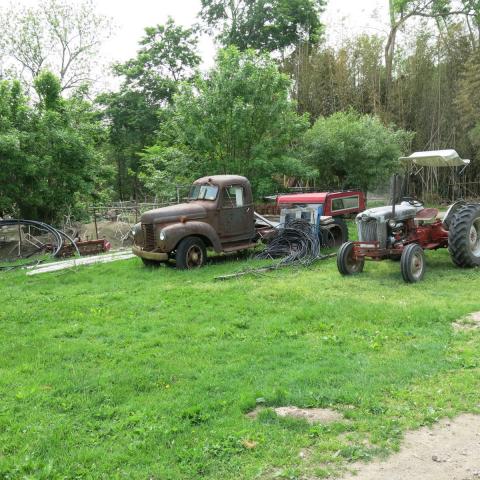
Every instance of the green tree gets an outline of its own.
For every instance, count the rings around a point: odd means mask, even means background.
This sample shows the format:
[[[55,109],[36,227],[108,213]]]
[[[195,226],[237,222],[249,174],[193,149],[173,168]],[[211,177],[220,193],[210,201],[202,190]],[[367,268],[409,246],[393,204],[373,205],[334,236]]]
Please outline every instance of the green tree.
[[[10,213],[14,211],[27,218],[38,219],[55,222],[69,209],[76,209],[94,196],[102,170],[102,158],[99,147],[104,142],[104,130],[96,118],[97,114],[89,103],[80,98],[62,99],[59,95],[59,80],[49,73],[44,72],[36,80],[36,87],[42,96],[42,100],[32,109],[22,94],[17,82],[5,82],[1,85],[0,120],[0,209]]]
[[[339,112],[327,118],[320,117],[304,137],[304,155],[307,162],[317,169],[318,175],[323,183],[334,184],[340,188],[359,187],[366,191],[382,183],[396,167],[398,158],[408,150],[413,134],[404,130],[396,130],[392,127],[385,127],[376,116],[361,115],[353,111],[348,112]]]
[[[307,175],[308,171],[294,155],[293,150],[297,141],[308,127],[308,117],[297,115],[295,103],[289,98],[290,81],[286,75],[280,73],[276,64],[268,55],[259,55],[251,50],[240,52],[238,48],[232,46],[219,52],[216,65],[205,78],[197,78],[194,85],[184,85],[179,93],[174,98],[174,105],[171,120],[161,129],[161,139],[171,145],[179,145],[193,154],[191,175],[226,174],[242,174],[250,179],[257,195],[270,193],[276,177],[283,175]]]
[[[66,0],[41,0],[36,8],[13,4],[0,15],[0,42],[5,53],[4,64],[12,70],[14,75],[19,76],[29,85],[43,70],[49,70],[59,78],[62,90],[74,89],[94,81],[95,57],[98,53],[100,45],[110,34],[110,20],[96,13],[94,0],[86,0],[75,4]]]
[[[168,146],[159,144],[148,148],[140,154],[140,164],[139,177],[142,182],[149,193],[157,197],[161,193],[162,199],[168,201],[175,198],[176,190],[176,185],[187,185],[191,183],[192,177],[192,153],[175,146]]]
[[[0,81],[0,213],[11,213],[15,210],[17,199],[21,198],[23,191],[23,181],[29,170],[28,159],[22,148],[22,142],[26,140],[28,126],[30,122],[31,110],[27,104],[27,100],[23,94],[19,81]]]
[[[390,28],[385,45],[386,87],[387,100],[393,77],[393,64],[396,46],[396,41],[398,33],[411,18],[423,18],[434,19],[439,27],[449,19],[459,15],[466,18],[469,26],[469,20],[478,21],[480,9],[480,3],[476,0],[462,0],[459,4],[451,0],[388,0],[390,21]]]
[[[201,0],[202,6],[200,16],[209,27],[220,30],[219,38],[224,46],[235,45],[242,50],[250,48],[271,51],[281,51],[300,42],[316,43],[321,35],[322,27],[319,17],[325,5],[325,0]]]
[[[471,57],[466,64],[460,80],[455,103],[459,118],[458,122],[463,132],[467,134],[467,145],[463,152],[468,152],[478,160],[480,153],[480,51],[477,50]],[[479,168],[478,161],[469,169],[472,175],[472,169],[479,173]]]
[[[354,109],[363,113],[382,114],[381,94],[384,69],[382,62],[382,40],[376,36],[361,35],[356,38],[345,42],[341,49],[337,51],[324,45],[317,45],[312,48],[304,44],[300,45],[283,61],[283,68],[294,80],[293,94],[298,104],[299,112],[309,112],[313,119],[353,107]]]
[[[115,67],[116,74],[124,78],[119,92],[99,95],[97,101],[105,107],[104,118],[109,122],[110,155],[117,169],[116,191],[120,199],[135,198],[141,195],[142,183],[139,178],[140,159],[139,152],[155,142],[155,133],[159,128],[165,115],[164,110],[171,104],[173,96],[178,89],[179,81],[187,82],[191,80],[200,61],[197,51],[198,38],[194,29],[185,29],[176,25],[170,18],[166,24],[145,29],[145,36],[140,42],[141,47],[134,58],[121,65]]]
[[[145,35],[140,42],[141,47],[138,51],[136,57],[123,64],[117,65],[113,68],[116,74],[124,77],[124,87],[141,92],[145,95],[152,106],[163,106],[166,102],[170,102],[177,89],[178,82],[189,80],[193,75],[200,62],[200,58],[197,53],[198,43],[198,37],[195,28],[185,28],[175,25],[173,19],[169,18],[166,24],[145,28]]]

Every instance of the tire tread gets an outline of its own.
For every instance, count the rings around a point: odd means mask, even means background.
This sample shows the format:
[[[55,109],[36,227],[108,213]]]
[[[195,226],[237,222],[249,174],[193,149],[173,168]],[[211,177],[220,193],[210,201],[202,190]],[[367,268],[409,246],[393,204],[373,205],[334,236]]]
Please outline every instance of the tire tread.
[[[451,258],[454,264],[462,268],[470,268],[480,265],[480,257],[478,260],[472,257],[468,243],[469,230],[473,221],[480,216],[480,205],[472,204],[465,206],[455,213],[451,221],[449,232],[449,250]]]

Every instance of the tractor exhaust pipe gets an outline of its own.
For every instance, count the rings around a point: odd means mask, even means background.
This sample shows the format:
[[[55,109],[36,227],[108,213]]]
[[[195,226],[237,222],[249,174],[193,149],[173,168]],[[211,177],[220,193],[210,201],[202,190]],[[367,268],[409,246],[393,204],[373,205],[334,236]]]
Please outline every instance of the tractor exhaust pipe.
[[[396,201],[396,197],[397,191],[396,193],[397,187],[397,174],[394,174],[393,177],[393,181],[392,190],[393,188],[392,197],[392,216],[393,220],[395,217]]]

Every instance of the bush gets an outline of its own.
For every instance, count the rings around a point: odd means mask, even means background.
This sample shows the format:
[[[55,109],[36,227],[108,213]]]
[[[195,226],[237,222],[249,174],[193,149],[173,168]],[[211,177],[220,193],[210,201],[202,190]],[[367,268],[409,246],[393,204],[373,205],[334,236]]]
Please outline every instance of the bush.
[[[316,168],[323,184],[329,184],[340,188],[359,187],[366,191],[383,182],[397,167],[397,160],[403,153],[407,151],[414,134],[401,129],[396,129],[392,126],[384,126],[377,117],[368,115],[361,115],[353,111],[336,113],[329,117],[320,117],[304,137],[304,158],[311,165]]]

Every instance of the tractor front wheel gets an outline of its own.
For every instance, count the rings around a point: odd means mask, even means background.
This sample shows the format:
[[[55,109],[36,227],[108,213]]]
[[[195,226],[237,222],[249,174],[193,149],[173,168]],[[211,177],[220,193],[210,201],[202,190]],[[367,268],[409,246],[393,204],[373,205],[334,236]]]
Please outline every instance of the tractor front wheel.
[[[340,248],[337,254],[337,267],[339,271],[342,275],[353,275],[361,273],[363,271],[365,259],[363,257],[359,258],[355,257],[354,252],[354,242],[345,242]]]
[[[466,205],[454,214],[450,224],[449,235],[449,251],[453,262],[459,267],[466,268],[480,266],[480,205]]]
[[[425,272],[425,257],[424,250],[417,244],[409,244],[404,249],[402,253],[400,262],[401,264],[401,271],[404,281],[408,283],[415,283],[420,281],[423,279]]]

